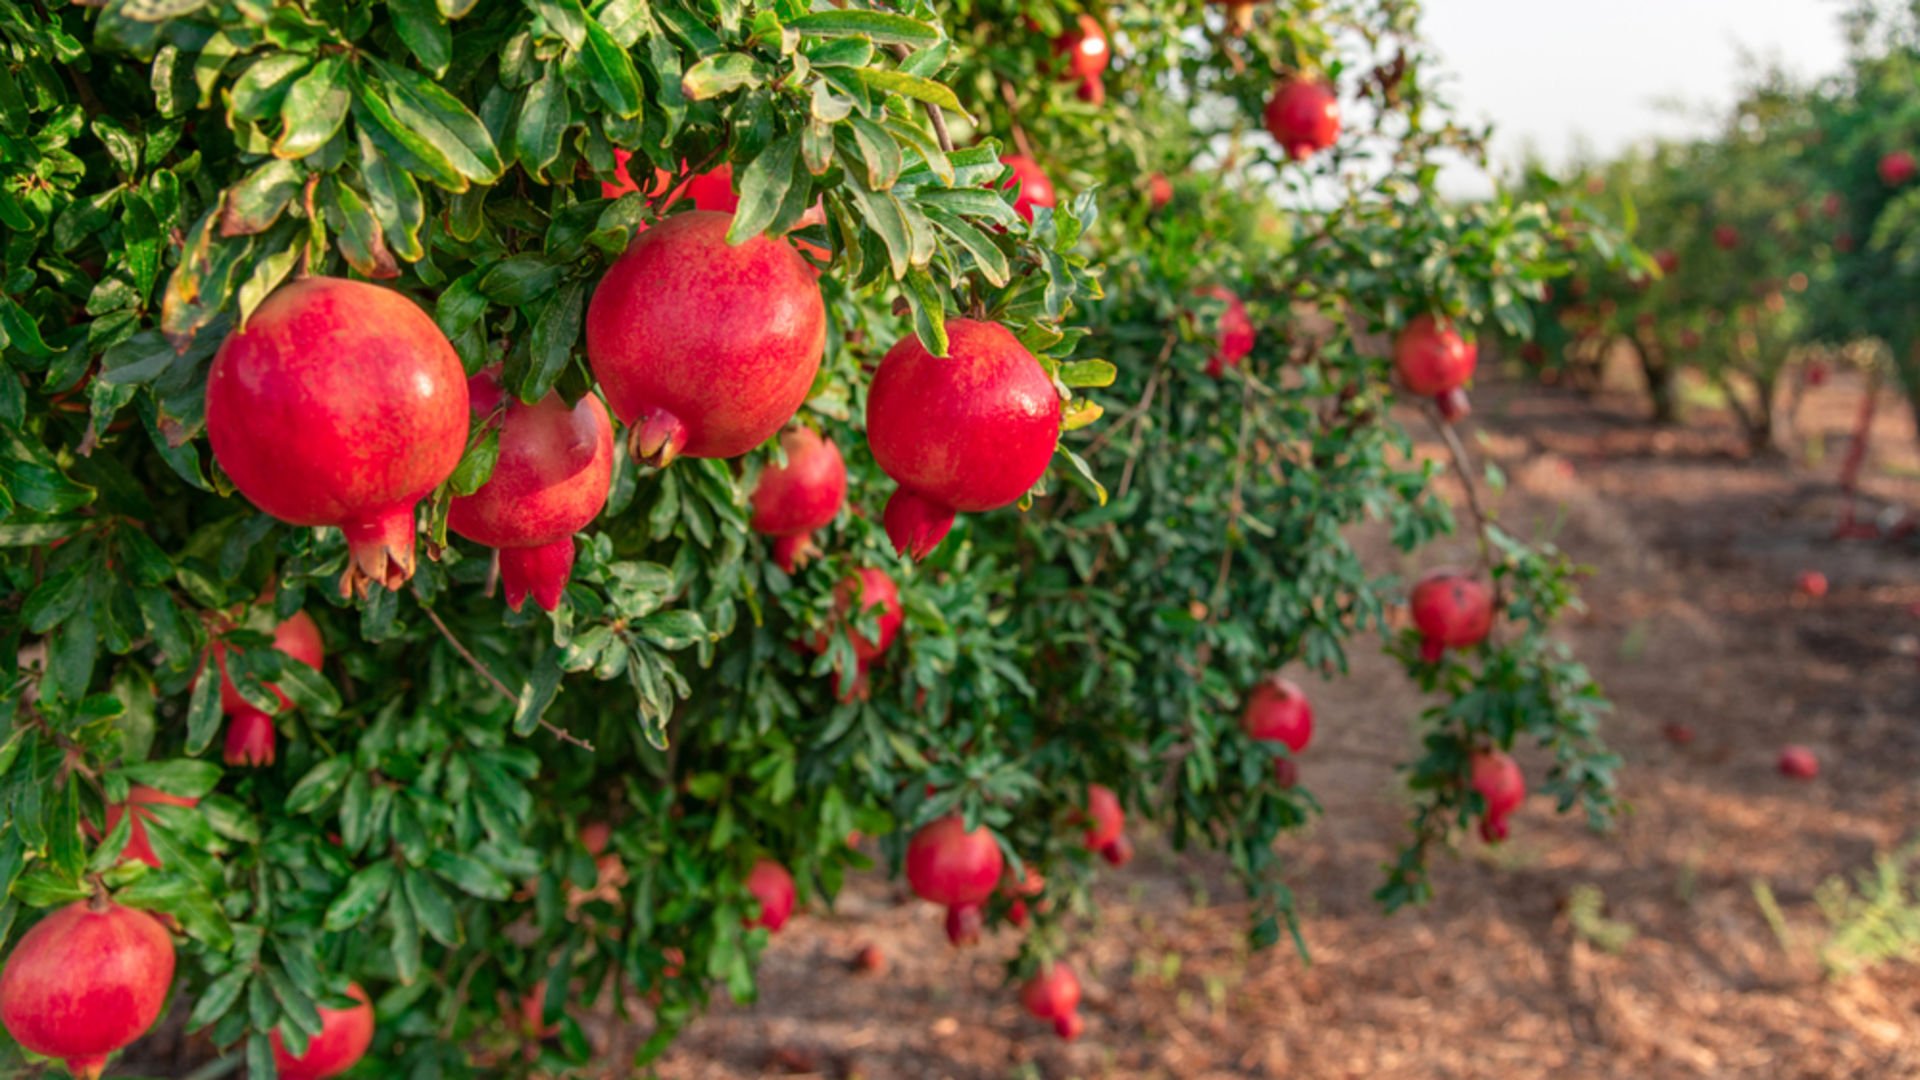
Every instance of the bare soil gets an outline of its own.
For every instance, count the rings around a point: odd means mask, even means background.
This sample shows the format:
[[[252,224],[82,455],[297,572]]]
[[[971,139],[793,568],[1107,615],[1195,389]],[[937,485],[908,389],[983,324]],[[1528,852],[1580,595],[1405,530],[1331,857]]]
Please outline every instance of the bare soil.
[[[1020,1077],[1601,1078],[1899,1078],[1920,1076],[1920,965],[1899,962],[1832,979],[1817,960],[1827,930],[1812,897],[1820,881],[1861,871],[1912,836],[1920,819],[1920,566],[1910,542],[1832,540],[1841,502],[1833,479],[1862,391],[1861,379],[1844,371],[1801,403],[1787,457],[1752,459],[1725,417],[1699,416],[1684,430],[1647,427],[1634,397],[1590,399],[1538,387],[1497,386],[1478,393],[1470,443],[1505,468],[1511,483],[1495,504],[1509,528],[1553,539],[1592,571],[1587,611],[1565,630],[1618,706],[1607,736],[1626,761],[1622,785],[1631,812],[1605,837],[1531,799],[1502,848],[1469,841],[1436,868],[1437,902],[1389,918],[1368,897],[1405,824],[1394,775],[1422,700],[1387,661],[1360,647],[1353,679],[1312,685],[1321,726],[1301,772],[1327,813],[1288,845],[1313,963],[1284,948],[1253,954],[1244,946],[1245,910],[1218,860],[1173,854],[1145,837],[1136,861],[1101,887],[1102,920],[1075,959],[1087,988],[1085,1036],[1069,1046],[1020,1012],[1001,970],[1016,945],[1009,934],[962,953],[946,947],[938,913],[877,878],[852,883],[835,908],[797,917],[769,952],[756,1005],[722,1006],[692,1027],[659,1069],[669,1079],[811,1074],[838,1077]],[[1879,506],[1920,505],[1911,419],[1891,393],[1883,403],[1865,485]],[[1823,765],[1814,782],[1786,781],[1773,768],[1785,743],[1810,745]],[[1595,896],[1624,944],[1569,907],[1576,890]],[[854,973],[847,961],[869,944],[886,958],[884,973]],[[1833,586],[1824,600],[1799,595],[1795,578],[1813,568]],[[1668,724],[1690,725],[1695,741],[1678,747],[1662,733]],[[1784,919],[1771,925],[1755,886],[1770,890]],[[1367,549],[1387,561],[1397,557],[1370,536]]]

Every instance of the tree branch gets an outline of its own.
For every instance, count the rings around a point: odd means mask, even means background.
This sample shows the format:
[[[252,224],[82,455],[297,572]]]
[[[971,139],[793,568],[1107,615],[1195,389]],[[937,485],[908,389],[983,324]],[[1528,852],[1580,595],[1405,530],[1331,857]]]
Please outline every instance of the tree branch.
[[[442,635],[462,658],[502,696],[510,702],[517,704],[519,698],[474,655],[453,633],[447,625],[425,601],[416,588],[415,593],[416,601]],[[541,726],[563,742],[578,746],[592,754],[595,748],[591,743],[543,718],[539,722]]]

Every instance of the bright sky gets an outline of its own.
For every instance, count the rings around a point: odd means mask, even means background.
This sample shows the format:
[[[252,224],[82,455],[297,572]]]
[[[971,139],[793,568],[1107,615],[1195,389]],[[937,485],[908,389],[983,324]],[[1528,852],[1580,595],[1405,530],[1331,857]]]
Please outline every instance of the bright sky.
[[[1798,77],[1816,77],[1839,71],[1845,52],[1838,19],[1843,0],[1427,0],[1424,33],[1442,59],[1446,92],[1465,120],[1494,122],[1496,164],[1509,167],[1531,148],[1558,165],[1585,148],[1605,155],[1652,135],[1689,135],[1708,126],[1703,117],[1730,104],[1752,56],[1779,60]],[[1472,177],[1458,173],[1443,180],[1450,191],[1467,196],[1482,190]]]

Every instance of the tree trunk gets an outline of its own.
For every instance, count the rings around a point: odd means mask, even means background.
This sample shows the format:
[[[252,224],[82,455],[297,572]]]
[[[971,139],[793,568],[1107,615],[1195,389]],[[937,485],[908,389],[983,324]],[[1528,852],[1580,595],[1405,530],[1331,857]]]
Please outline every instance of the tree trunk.
[[[1634,340],[1653,405],[1652,422],[1659,425],[1672,425],[1681,421],[1677,370],[1658,343],[1637,335]]]

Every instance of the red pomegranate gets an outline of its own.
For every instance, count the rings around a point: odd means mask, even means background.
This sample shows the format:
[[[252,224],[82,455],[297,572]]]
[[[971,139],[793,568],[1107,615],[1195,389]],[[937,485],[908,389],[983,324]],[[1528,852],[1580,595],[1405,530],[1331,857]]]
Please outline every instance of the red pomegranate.
[[[1913,179],[1920,167],[1912,153],[1904,150],[1889,152],[1878,162],[1878,174],[1885,185],[1892,187],[1903,186]]]
[[[1023,219],[1032,222],[1035,208],[1053,208],[1056,204],[1056,194],[1050,180],[1039,164],[1030,157],[1018,154],[1002,155],[1001,162],[1012,170],[1012,175],[1001,187],[1010,189],[1017,185],[1019,190],[1013,204],[1016,212]]]
[[[1663,249],[1655,253],[1654,261],[1664,275],[1671,275],[1676,272],[1679,266],[1679,259],[1676,253],[1669,249]]]
[[[1803,572],[1797,577],[1796,585],[1798,592],[1809,599],[1820,599],[1825,597],[1829,590],[1829,581],[1823,573],[1813,570],[1808,570]]]
[[[1474,751],[1470,758],[1472,788],[1485,800],[1486,808],[1480,829],[1483,839],[1490,843],[1505,839],[1508,834],[1507,817],[1523,804],[1526,793],[1525,778],[1516,761],[1502,750]]]
[[[1477,346],[1463,338],[1450,320],[1438,319],[1431,315],[1420,315],[1411,320],[1396,339],[1394,347],[1394,364],[1401,383],[1410,393],[1433,398],[1463,386],[1472,378],[1477,360]]]
[[[1310,701],[1298,685],[1289,680],[1272,675],[1258,684],[1250,694],[1241,719],[1241,726],[1249,738],[1261,741],[1276,741],[1284,743],[1294,755],[1303,752],[1311,742],[1314,726],[1314,714]]]
[[[1429,661],[1437,660],[1446,648],[1469,648],[1482,642],[1490,631],[1493,619],[1492,598],[1489,589],[1474,577],[1458,571],[1436,570],[1423,577],[1413,588],[1410,599],[1412,618],[1422,638],[1422,656]]]
[[[310,277],[281,287],[223,342],[208,374],[205,419],[215,458],[239,491],[260,510],[292,525],[341,527],[352,555],[341,588],[363,596],[371,583],[395,590],[414,574],[415,505],[450,475],[462,456],[468,431],[467,383],[460,359],[431,317],[401,293],[378,286],[336,278]]]
[[[857,619],[877,606],[882,608],[878,615],[877,638],[871,639],[856,630],[851,637],[856,658],[863,669],[889,649],[902,625],[904,616],[896,584],[884,570],[864,566],[854,575],[840,582],[835,589],[835,622],[852,615]],[[816,653],[824,653],[829,647],[829,636],[823,632],[814,636],[810,644]],[[860,591],[856,602],[854,594],[856,588]]]
[[[451,500],[447,527],[469,540],[498,549],[501,581],[509,609],[519,611],[529,595],[545,610],[555,611],[570,577],[575,553],[573,535],[597,517],[608,498],[613,470],[613,430],[604,406],[589,392],[570,409],[556,391],[530,406],[504,391],[491,367],[470,379],[469,390],[475,416],[484,419],[503,406],[498,457],[490,479],[472,494]]]
[[[1071,77],[1084,80],[1097,79],[1108,68],[1111,58],[1110,43],[1098,19],[1089,14],[1079,14],[1073,27],[1053,42],[1055,54],[1066,58],[1066,73]]]
[[[1088,786],[1088,803],[1083,820],[1089,824],[1085,834],[1085,845],[1089,850],[1098,852],[1122,836],[1124,828],[1124,812],[1115,793],[1104,785],[1095,783]]]
[[[611,839],[611,826],[606,821],[588,821],[580,827],[579,836],[581,843],[590,855],[598,856],[605,852]]]
[[[120,906],[102,895],[75,902],[50,913],[21,936],[0,972],[0,1022],[23,1049],[62,1060],[74,1076],[90,1080],[100,1077],[108,1057],[144,1034],[158,1018],[174,974],[175,956],[172,940],[158,921],[146,912]]]
[[[810,533],[831,523],[845,502],[848,484],[845,464],[836,446],[813,429],[795,426],[781,435],[781,444],[787,464],[769,466],[763,470],[752,497],[753,514],[750,527],[761,534],[776,538],[773,552],[777,563],[790,574],[813,553]]]
[[[1713,229],[1713,240],[1716,245],[1723,250],[1732,251],[1740,245],[1741,235],[1738,229],[1729,225],[1719,225]]]
[[[1321,82],[1299,78],[1286,78],[1278,83],[1265,109],[1265,126],[1282,148],[1296,161],[1302,161],[1335,144],[1341,131],[1341,118],[1338,98],[1331,88]]]
[[[611,182],[603,181],[601,185],[602,196],[611,200],[641,190],[630,174],[630,167],[633,154],[628,150],[616,148],[613,152],[616,163],[615,169],[616,179]],[[664,170],[655,168],[653,181],[645,193],[648,198],[654,197],[666,189],[673,177]]]
[[[795,904],[795,885],[791,874],[781,865],[769,859],[761,858],[751,868],[745,880],[746,888],[758,903],[760,912],[757,917],[745,919],[743,923],[748,927],[762,926],[773,932],[779,931],[789,919]]]
[[[1791,779],[1802,780],[1812,780],[1819,774],[1819,760],[1811,749],[1802,745],[1789,745],[1782,750],[1778,760],[1778,769],[1781,774]]]
[[[616,415],[631,427],[630,448],[635,460],[663,467],[682,454],[702,458],[734,458],[767,440],[789,421],[806,398],[825,349],[825,307],[812,271],[791,246],[761,235],[734,246],[726,243],[729,215],[696,210],[669,218],[635,239],[600,281],[588,306],[585,323],[587,354],[595,375]]]
[[[992,510],[1019,500],[1045,472],[1058,441],[1062,403],[1047,372],[1006,328],[996,323],[949,319],[949,357],[934,357],[911,335],[891,347],[870,384],[866,416],[870,449],[878,465],[900,485],[883,513],[886,530],[897,550],[919,560],[932,551],[948,533],[956,513]]]
[[[128,838],[121,857],[135,859],[159,870],[163,864],[152,848],[145,825],[156,816],[142,807],[157,805],[196,807],[199,800],[171,794],[138,784],[130,785],[127,802],[108,806],[105,813],[105,831],[110,834],[117,827],[122,817],[132,810]]]
[[[980,904],[992,894],[1004,867],[1004,860],[996,839],[984,825],[968,832],[960,815],[949,815],[921,827],[909,841],[905,859],[905,872],[911,889],[924,900],[949,907]]]
[[[981,907],[976,904],[962,904],[948,907],[945,919],[945,934],[953,947],[965,947],[978,943],[982,934],[984,921]]]
[[[1053,1020],[1076,1013],[1081,997],[1081,986],[1073,970],[1063,962],[1056,962],[1043,967],[1023,985],[1020,991],[1021,1004],[1031,1016],[1043,1020]]]
[[[1173,186],[1164,173],[1156,172],[1148,177],[1147,185],[1150,208],[1155,211],[1161,210],[1171,202],[1175,194]]]
[[[309,1039],[306,1052],[297,1058],[289,1054],[277,1029],[270,1036],[276,1066],[282,1080],[325,1080],[347,1071],[362,1058],[371,1044],[375,1025],[374,1012],[366,992],[356,982],[348,986],[348,995],[358,1003],[342,1010],[324,1005],[318,1007],[322,1028],[320,1034]]]
[[[1206,373],[1217,378],[1229,367],[1237,367],[1241,361],[1252,352],[1256,338],[1254,327],[1244,303],[1229,289],[1216,284],[1197,288],[1196,295],[1220,301],[1226,305],[1215,327],[1217,350],[1207,365]]]
[[[242,697],[226,671],[225,646],[216,641],[213,653],[221,678],[221,709],[230,718],[225,739],[223,759],[229,766],[262,766],[272,764],[276,758],[276,739],[272,718]],[[273,647],[289,657],[317,670],[324,662],[324,643],[317,626],[302,610],[275,627]],[[268,685],[282,712],[291,707],[289,699],[276,686]]]

